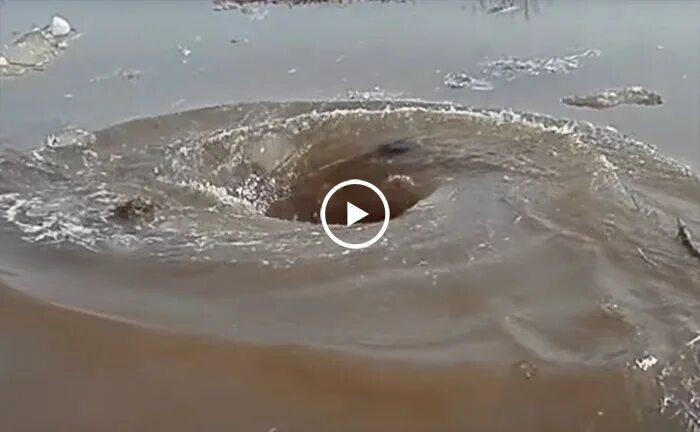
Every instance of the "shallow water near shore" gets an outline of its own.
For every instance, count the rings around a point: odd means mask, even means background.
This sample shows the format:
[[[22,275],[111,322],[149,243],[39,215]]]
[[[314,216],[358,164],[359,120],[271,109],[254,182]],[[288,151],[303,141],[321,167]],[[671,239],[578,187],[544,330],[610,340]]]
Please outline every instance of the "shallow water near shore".
[[[700,263],[677,238],[677,217],[700,235],[700,149],[697,124],[700,58],[690,39],[700,35],[692,2],[625,3],[530,2],[528,13],[487,15],[476,1],[268,8],[265,17],[214,11],[210,2],[187,2],[167,9],[152,1],[118,9],[113,3],[8,1],[1,5],[0,42],[42,14],[61,12],[82,34],[46,70],[0,82],[0,384],[0,422],[9,430],[107,430],[428,431],[696,431],[700,426]],[[383,239],[368,250],[346,251],[327,239],[317,219],[318,198],[334,183],[355,176],[380,184],[396,212]],[[590,49],[601,51],[563,72],[495,77],[493,91],[447,88],[442,83],[447,72],[477,73],[484,61],[506,56],[552,58]],[[663,106],[619,107],[598,113],[561,105],[562,96],[640,84],[663,94]],[[121,218],[114,208],[135,197],[153,204],[144,216]],[[376,231],[375,223],[342,229],[348,238],[362,241]],[[438,31],[408,29],[398,19],[412,19]],[[653,15],[660,24],[652,36],[642,25]],[[158,14],[162,31],[148,30]],[[117,24],[130,17],[130,32]]]

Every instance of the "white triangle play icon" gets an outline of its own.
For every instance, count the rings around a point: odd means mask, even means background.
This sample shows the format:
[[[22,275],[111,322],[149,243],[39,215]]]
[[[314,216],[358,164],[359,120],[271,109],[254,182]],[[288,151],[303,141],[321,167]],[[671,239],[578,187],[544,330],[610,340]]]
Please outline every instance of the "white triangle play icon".
[[[346,222],[347,220],[346,226],[350,226],[362,219],[369,215],[369,214],[358,207],[347,201],[347,215]]]

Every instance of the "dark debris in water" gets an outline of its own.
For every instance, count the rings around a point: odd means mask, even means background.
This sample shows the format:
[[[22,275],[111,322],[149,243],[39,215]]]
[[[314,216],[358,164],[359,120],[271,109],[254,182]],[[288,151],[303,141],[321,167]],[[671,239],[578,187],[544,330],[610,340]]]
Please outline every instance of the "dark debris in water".
[[[383,156],[391,156],[404,154],[414,149],[416,144],[412,141],[406,140],[396,140],[390,142],[379,145],[377,149],[377,153]]]
[[[690,230],[685,222],[681,218],[677,218],[677,236],[683,245],[693,257],[700,259],[700,245],[697,244]]]
[[[604,109],[613,107],[624,104],[651,106],[661,105],[663,102],[661,95],[656,92],[640,87],[626,87],[622,88],[608,89],[597,91],[588,95],[580,96],[569,96],[562,98],[562,102],[567,105],[579,107],[587,107],[597,109]]]
[[[537,366],[531,362],[526,360],[522,360],[517,362],[512,366],[516,373],[521,376],[526,380],[530,380],[534,379],[537,375],[539,371]]]
[[[141,197],[134,197],[117,204],[113,211],[115,217],[124,221],[129,221],[133,222],[138,220],[150,218],[154,215],[157,205],[152,200]]]
[[[383,193],[390,209],[390,218],[396,218],[430,195],[435,190],[435,182],[430,170],[432,166],[427,160],[420,144],[409,139],[396,139],[380,144],[368,152],[319,166],[306,163],[299,164],[299,173],[284,195],[270,204],[266,211],[267,216],[279,219],[317,223],[321,223],[320,214],[321,204],[331,186],[350,179],[361,179],[376,185]],[[376,195],[363,186],[350,185],[341,189],[327,202],[326,219],[329,224],[347,224],[347,202],[352,202],[368,213],[363,222],[376,222],[384,220],[384,207]]]

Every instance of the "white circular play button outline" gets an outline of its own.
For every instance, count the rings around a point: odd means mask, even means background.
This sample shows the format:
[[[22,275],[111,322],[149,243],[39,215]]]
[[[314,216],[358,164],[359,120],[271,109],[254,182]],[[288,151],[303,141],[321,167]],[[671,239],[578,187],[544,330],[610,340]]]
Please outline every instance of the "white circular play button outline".
[[[322,225],[324,230],[331,240],[343,247],[351,249],[360,249],[371,246],[383,236],[388,226],[390,218],[390,211],[388,202],[386,198],[379,188],[372,184],[366,181],[358,179],[350,179],[337,184],[325,195],[321,208],[320,213]],[[360,185],[368,188],[378,195],[383,205],[385,214],[383,223],[381,229],[373,238],[361,243],[349,243],[342,240],[335,236],[328,226],[326,219],[326,210],[328,202],[335,192],[348,185]]]

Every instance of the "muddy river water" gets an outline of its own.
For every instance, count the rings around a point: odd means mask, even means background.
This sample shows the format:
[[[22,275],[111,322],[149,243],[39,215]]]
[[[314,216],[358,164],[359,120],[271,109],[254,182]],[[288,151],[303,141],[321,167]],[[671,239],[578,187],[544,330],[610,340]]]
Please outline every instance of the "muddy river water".
[[[160,2],[0,1],[0,46],[60,13],[76,28],[76,36],[43,68],[0,80],[0,430],[7,431],[642,431],[700,431],[700,261],[677,231],[700,235],[700,3],[691,1],[627,2],[528,1],[500,14],[478,1],[420,1],[404,4],[372,3],[218,11],[207,1]],[[326,238],[318,219],[319,200],[333,183],[357,177],[378,184],[391,204],[392,218],[383,239],[365,250],[345,250]],[[639,85],[659,93],[664,103],[596,110],[562,104],[564,96]],[[368,223],[338,228],[346,238],[363,242],[377,230],[372,202]]]

